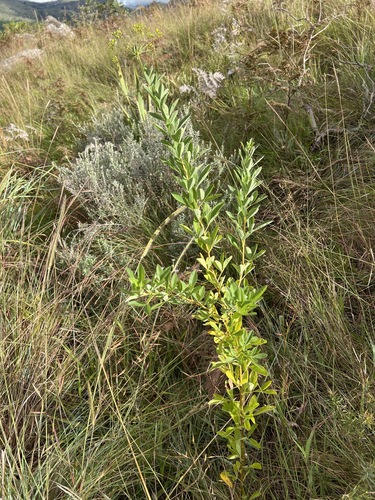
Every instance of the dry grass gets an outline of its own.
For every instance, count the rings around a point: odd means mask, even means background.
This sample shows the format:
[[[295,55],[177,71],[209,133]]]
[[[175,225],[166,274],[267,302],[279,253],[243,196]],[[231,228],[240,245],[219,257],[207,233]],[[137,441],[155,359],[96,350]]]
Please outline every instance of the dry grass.
[[[69,267],[61,258],[82,214],[69,200],[64,204],[50,163],[73,157],[84,141],[81,125],[100,109],[109,109],[117,100],[118,84],[107,43],[113,30],[121,29],[124,34],[117,47],[129,88],[133,90],[135,61],[132,45],[152,44],[143,50],[143,60],[165,72],[175,97],[181,84],[197,85],[192,67],[224,72],[233,67],[231,51],[235,50],[235,74],[225,80],[217,99],[181,97],[181,104],[191,103],[195,123],[204,137],[231,152],[252,135],[259,144],[268,199],[261,216],[274,222],[258,239],[267,252],[257,267],[257,280],[269,286],[256,326],[268,340],[269,365],[278,391],[275,416],[265,419],[259,431],[263,444],[260,459],[264,467],[257,480],[263,499],[367,499],[375,492],[374,305],[374,116],[375,71],[373,64],[375,17],[371,4],[333,0],[326,2],[289,1],[287,9],[269,1],[233,2],[225,13],[213,2],[162,8],[153,7],[134,17],[78,28],[76,40],[54,44],[38,31],[38,42],[47,55],[35,64],[0,75],[0,169],[3,177],[0,187],[0,415],[1,496],[5,498],[76,499],[228,499],[227,487],[218,480],[225,453],[214,432],[223,424],[222,417],[207,410],[208,397],[196,358],[203,356],[196,339],[203,333],[188,311],[167,306],[155,319],[138,316],[125,303],[127,285],[121,261],[133,262],[140,256],[151,229],[146,220],[133,232],[107,230],[113,254],[106,254],[83,238]],[[212,48],[214,30],[222,24],[230,28],[233,16],[241,25],[240,34],[234,36],[235,47]],[[145,265],[169,259],[168,235],[158,240]],[[10,122],[29,132],[29,141],[7,141],[5,128]],[[82,272],[82,260],[95,250],[96,264]],[[15,53],[19,48],[14,41],[3,50],[2,57]],[[310,104],[318,128],[316,132],[305,107]]]

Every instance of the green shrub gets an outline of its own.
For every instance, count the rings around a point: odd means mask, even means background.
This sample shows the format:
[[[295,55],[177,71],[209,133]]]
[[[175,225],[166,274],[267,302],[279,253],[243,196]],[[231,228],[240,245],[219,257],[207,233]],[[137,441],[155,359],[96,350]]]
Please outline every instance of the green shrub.
[[[3,35],[6,37],[16,34],[24,33],[30,29],[30,23],[26,21],[11,21],[5,24],[4,23],[4,28]]]
[[[116,16],[127,14],[129,10],[120,1],[116,0],[105,0],[104,2],[100,2],[95,0],[86,0],[84,4],[78,7],[78,12],[75,17],[76,22],[84,24],[93,24],[98,22],[98,21]]]
[[[213,337],[216,345],[217,361],[212,362],[212,369],[221,371],[226,378],[224,395],[215,394],[210,404],[219,405],[229,418],[229,423],[217,433],[227,441],[231,469],[222,471],[220,476],[233,493],[237,492],[241,500],[256,499],[259,495],[258,491],[250,495],[248,482],[251,473],[261,468],[261,464],[252,457],[251,449],[260,450],[262,445],[252,437],[257,428],[257,417],[272,410],[272,405],[261,406],[257,394],[276,394],[270,387],[271,382],[261,380],[269,375],[263,360],[266,356],[259,347],[267,342],[244,324],[245,317],[252,316],[266,288],[255,288],[251,278],[255,260],[263,254],[254,243],[250,248],[250,237],[265,224],[256,225],[255,218],[263,197],[258,190],[260,169],[253,160],[254,148],[252,141],[245,145],[240,165],[234,168],[232,183],[227,187],[233,197],[232,206],[226,212],[229,222],[229,231],[224,233],[217,220],[225,204],[218,193],[214,192],[213,185],[206,182],[211,167],[210,163],[201,162],[200,148],[187,133],[186,124],[190,115],[178,116],[177,101],[169,103],[167,99],[169,92],[155,72],[145,70],[146,89],[155,107],[155,111],[150,114],[159,121],[155,125],[166,137],[164,142],[170,155],[166,162],[175,174],[180,191],[172,195],[182,207],[192,213],[192,225],[183,225],[184,230],[199,249],[199,256],[196,260],[204,279],[200,281],[197,269],[188,273],[188,279],[181,279],[175,266],[163,267],[158,265],[152,278],[147,277],[143,265],[139,263],[136,273],[128,269],[133,294],[129,299],[129,303],[137,307],[143,307],[148,314],[159,309],[163,304],[188,305],[194,309],[193,317],[201,321]]]

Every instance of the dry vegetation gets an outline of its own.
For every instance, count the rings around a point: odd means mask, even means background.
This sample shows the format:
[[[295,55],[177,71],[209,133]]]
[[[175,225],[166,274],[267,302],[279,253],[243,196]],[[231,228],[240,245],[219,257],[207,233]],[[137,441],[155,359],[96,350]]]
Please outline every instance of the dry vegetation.
[[[260,218],[274,222],[256,236],[267,254],[257,263],[256,282],[269,285],[255,323],[267,342],[268,366],[277,391],[274,413],[264,417],[256,435],[263,447],[257,458],[264,465],[249,485],[249,492],[259,488],[263,499],[375,499],[375,339],[374,335],[375,111],[375,9],[365,1],[235,1],[223,4],[210,1],[164,7],[153,6],[135,14],[76,27],[76,40],[59,42],[48,39],[41,28],[34,31],[37,46],[46,52],[42,59],[0,74],[0,496],[4,499],[229,499],[227,486],[218,479],[226,457],[225,445],[215,434],[224,423],[222,414],[207,407],[209,384],[205,375],[212,347],[189,309],[167,305],[153,317],[146,317],[126,305],[128,285],[125,268],[136,264],[153,232],[175,206],[165,193],[176,188],[170,178],[161,198],[151,167],[138,179],[139,164],[115,179],[121,184],[137,178],[146,200],[142,217],[130,223],[99,210],[81,189],[62,190],[64,168],[85,168],[88,176],[100,162],[116,167],[112,157],[78,163],[74,160],[96,138],[98,146],[111,141],[115,151],[132,151],[121,113],[133,110],[138,59],[162,72],[173,96],[192,109],[192,124],[202,140],[213,142],[218,156],[206,158],[213,163],[214,180],[224,191],[229,168],[221,154],[232,155],[248,138],[256,139],[267,197]],[[143,264],[151,271],[156,263],[176,262],[185,246],[176,223],[161,233]],[[150,138],[140,129],[131,132],[149,154],[160,154],[159,136]],[[9,36],[0,39],[1,58],[23,49],[28,42]],[[195,69],[225,75],[211,97]],[[113,59],[114,49],[121,64],[129,94],[124,98]],[[195,258],[193,246],[180,259],[181,274],[190,267]],[[122,32],[113,50],[107,46],[116,29]],[[29,136],[10,137],[10,123]],[[135,198],[123,207],[131,213]],[[224,232],[228,224],[224,218],[219,225]],[[183,85],[190,86],[190,92],[180,93]]]

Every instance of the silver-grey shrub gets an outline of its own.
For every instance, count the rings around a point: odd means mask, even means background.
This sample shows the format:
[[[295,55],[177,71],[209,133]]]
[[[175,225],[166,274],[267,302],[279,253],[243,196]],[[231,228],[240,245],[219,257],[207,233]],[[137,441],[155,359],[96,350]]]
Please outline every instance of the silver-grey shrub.
[[[126,124],[124,117],[120,118],[119,112],[115,111],[95,122],[93,129],[87,135],[90,142],[74,161],[67,167],[59,168],[59,178],[64,187],[77,198],[93,221],[109,221],[128,226],[139,223],[145,216],[153,217],[157,212],[162,216],[165,209],[169,208],[171,190],[175,184],[173,178],[163,162],[166,153],[162,140],[162,133],[154,128],[151,117],[132,126]]]
[[[86,140],[86,145],[78,157],[67,166],[59,168],[59,179],[64,188],[71,193],[89,216],[88,222],[66,236],[59,252],[62,267],[74,270],[80,276],[94,273],[96,284],[113,273],[124,257],[123,245],[119,255],[117,245],[110,251],[104,250],[103,241],[113,248],[113,238],[127,234],[131,237],[132,230],[146,223],[148,230],[159,225],[172,213],[176,203],[171,194],[179,189],[171,171],[164,162],[168,157],[167,147],[163,144],[164,134],[154,126],[155,119],[148,114],[144,120],[138,119],[131,123],[126,121],[126,115],[119,104],[111,110],[95,117],[90,125],[83,127],[81,131]],[[186,125],[188,134],[201,151],[201,156],[196,160],[205,163],[210,162],[212,169],[207,182],[214,185],[218,191],[222,191],[223,201],[229,194],[220,189],[223,172],[228,168],[221,152],[214,152],[202,142],[189,119]],[[170,224],[168,252],[172,258],[187,238],[180,227],[180,222],[190,226],[191,218],[190,213],[184,213]],[[102,262],[103,256],[108,262],[108,256],[113,253],[111,260],[114,269],[104,269]],[[96,275],[100,267],[100,276]],[[181,113],[186,115],[186,109]],[[79,264],[77,268],[77,255]]]
[[[145,120],[135,120],[132,124],[127,123],[125,115],[119,104],[111,110],[96,117],[91,125],[84,127],[81,131],[86,138],[86,147],[69,166],[59,168],[59,178],[61,183],[77,200],[84,208],[93,223],[101,222],[109,222],[128,227],[139,225],[144,218],[159,223],[170,214],[175,203],[170,194],[177,188],[173,175],[164,163],[169,154],[163,142],[164,134],[154,126],[155,119],[148,114]],[[208,161],[209,156],[212,169],[209,182],[217,183],[224,168],[221,153],[215,153],[202,142],[189,119],[186,127],[195,144],[199,146],[202,153],[200,161]],[[186,115],[186,109],[181,112]]]

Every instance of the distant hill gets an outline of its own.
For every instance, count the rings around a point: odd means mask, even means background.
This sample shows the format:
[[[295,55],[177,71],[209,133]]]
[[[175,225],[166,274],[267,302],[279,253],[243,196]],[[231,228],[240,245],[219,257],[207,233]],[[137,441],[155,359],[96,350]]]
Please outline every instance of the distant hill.
[[[17,20],[31,21],[44,18],[51,15],[59,19],[64,18],[69,18],[77,9],[80,4],[85,4],[84,0],[58,0],[54,2],[42,3],[38,3],[30,1],[20,0],[0,0],[0,27],[6,22]]]

